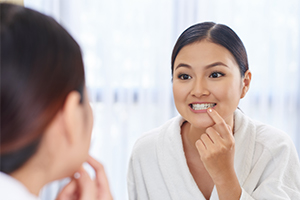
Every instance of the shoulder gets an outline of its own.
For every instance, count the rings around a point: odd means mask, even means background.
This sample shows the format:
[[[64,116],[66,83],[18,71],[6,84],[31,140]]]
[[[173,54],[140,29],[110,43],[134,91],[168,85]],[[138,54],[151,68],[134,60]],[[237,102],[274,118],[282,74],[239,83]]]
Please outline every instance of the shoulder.
[[[254,134],[253,153],[249,154],[250,170],[247,179],[250,181],[246,184],[253,184],[253,180],[258,180],[257,187],[255,190],[256,195],[266,194],[271,195],[265,192],[267,191],[266,187],[275,189],[272,191],[280,191],[284,195],[297,195],[299,190],[300,184],[299,180],[300,174],[299,175],[300,165],[299,158],[294,144],[289,135],[283,131],[272,126],[250,119],[249,120],[250,124],[253,124],[253,136]]]
[[[269,155],[271,159],[290,155],[293,157],[298,157],[295,146],[289,135],[283,131],[270,125],[266,124],[250,118],[239,110],[238,109],[235,113],[237,135],[236,136],[238,140],[241,144],[241,148],[246,147],[255,150],[256,156],[264,155]]]
[[[274,158],[278,158],[281,156],[280,155],[285,157],[289,154],[297,154],[296,151],[295,146],[292,140],[288,134],[281,130],[275,127],[253,120],[252,120],[255,125],[256,135],[256,146],[260,146],[264,149],[269,152],[270,155]]]
[[[288,145],[292,145],[293,147],[293,143],[289,135],[283,131],[270,125],[264,123],[253,119],[243,113],[239,110],[235,112],[237,131],[241,132],[245,132],[242,134],[252,135],[253,139],[254,139],[255,143],[260,144],[267,148],[271,148],[283,146]],[[242,139],[247,139],[250,137],[246,137]]]
[[[281,145],[291,144],[293,143],[289,135],[283,131],[277,128],[270,125],[264,124],[264,123],[253,120],[253,123],[255,123],[256,131],[256,141],[262,143],[266,146],[270,146],[270,147],[274,145],[274,143]]]

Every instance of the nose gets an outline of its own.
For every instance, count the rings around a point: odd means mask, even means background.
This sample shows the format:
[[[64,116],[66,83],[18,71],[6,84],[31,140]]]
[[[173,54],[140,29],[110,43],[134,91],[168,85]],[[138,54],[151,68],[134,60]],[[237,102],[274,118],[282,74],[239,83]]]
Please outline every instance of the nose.
[[[198,79],[200,80],[195,80],[192,87],[190,94],[193,96],[198,97],[204,96],[208,96],[210,93],[208,89],[207,84],[204,80],[202,80]]]

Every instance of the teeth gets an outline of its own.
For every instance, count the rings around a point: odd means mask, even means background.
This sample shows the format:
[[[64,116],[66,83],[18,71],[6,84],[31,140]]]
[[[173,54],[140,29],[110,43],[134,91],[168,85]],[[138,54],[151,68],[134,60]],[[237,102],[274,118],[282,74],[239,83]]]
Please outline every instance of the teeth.
[[[192,109],[197,110],[202,110],[214,107],[216,104],[214,103],[211,103],[207,104],[191,104]]]

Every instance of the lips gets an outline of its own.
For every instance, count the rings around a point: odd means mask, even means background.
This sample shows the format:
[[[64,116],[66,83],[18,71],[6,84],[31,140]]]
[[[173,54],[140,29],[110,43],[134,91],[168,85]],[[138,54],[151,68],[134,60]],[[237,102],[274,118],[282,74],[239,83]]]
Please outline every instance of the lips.
[[[218,104],[214,103],[193,103],[188,105],[192,108],[191,109],[198,111],[203,110],[207,110],[208,108],[212,108],[216,106]]]

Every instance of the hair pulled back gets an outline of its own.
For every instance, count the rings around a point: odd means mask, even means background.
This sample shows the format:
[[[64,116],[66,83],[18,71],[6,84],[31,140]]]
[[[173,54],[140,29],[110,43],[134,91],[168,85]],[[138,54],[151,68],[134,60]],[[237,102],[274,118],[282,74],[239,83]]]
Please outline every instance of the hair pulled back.
[[[173,49],[171,61],[171,65],[172,75],[173,77],[174,63],[176,58],[181,49],[185,46],[193,43],[202,41],[203,40],[207,40],[211,42],[222,46],[229,50],[234,57],[239,67],[242,78],[248,69],[248,60],[246,50],[241,40],[238,36],[232,29],[225,25],[221,24],[217,24],[213,22],[202,22],[204,23],[199,23],[192,26],[188,28],[181,34],[176,43]]]

